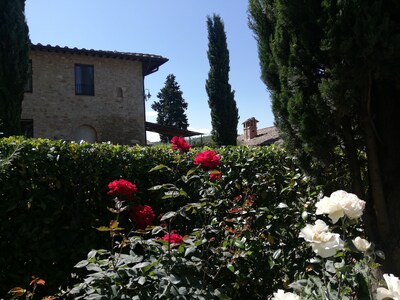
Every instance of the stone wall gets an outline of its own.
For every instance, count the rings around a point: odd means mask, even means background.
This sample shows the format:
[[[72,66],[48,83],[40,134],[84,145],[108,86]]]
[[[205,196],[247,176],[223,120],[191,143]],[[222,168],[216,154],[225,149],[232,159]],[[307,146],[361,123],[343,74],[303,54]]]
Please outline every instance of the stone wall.
[[[33,119],[33,136],[54,139],[76,140],[83,136],[94,134],[96,141],[101,142],[109,141],[120,144],[145,144],[145,111],[143,95],[143,83],[142,62],[83,55],[42,51],[31,51],[30,56],[32,63],[32,93],[26,92],[23,104],[22,119]],[[94,96],[83,96],[75,95],[75,64],[85,64],[94,66]]]

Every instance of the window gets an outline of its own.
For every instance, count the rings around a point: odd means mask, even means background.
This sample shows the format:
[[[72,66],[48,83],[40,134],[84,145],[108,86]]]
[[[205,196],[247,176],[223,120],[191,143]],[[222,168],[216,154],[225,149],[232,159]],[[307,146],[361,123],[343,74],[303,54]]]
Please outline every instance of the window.
[[[26,92],[32,92],[32,60],[29,60],[28,69],[28,76],[27,81],[25,85],[24,90]]]
[[[94,69],[93,65],[88,65],[76,64],[75,67],[75,94],[78,95],[85,95],[94,96]]]
[[[20,123],[21,127],[21,132],[25,137],[32,138],[33,136],[33,119],[21,119]]]

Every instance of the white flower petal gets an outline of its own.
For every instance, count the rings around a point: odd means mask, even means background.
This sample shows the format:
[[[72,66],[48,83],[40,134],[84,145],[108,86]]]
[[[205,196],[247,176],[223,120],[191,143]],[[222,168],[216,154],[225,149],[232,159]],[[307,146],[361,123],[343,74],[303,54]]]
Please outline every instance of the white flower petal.
[[[392,274],[384,274],[383,276],[386,282],[388,289],[392,294],[393,295],[392,297],[396,299],[400,299],[400,279]]]
[[[387,298],[391,299],[393,296],[391,292],[387,289],[380,287],[378,287],[377,290],[376,299],[378,300],[382,300]]]
[[[273,294],[275,296],[271,299],[274,300],[300,300],[300,297],[298,295],[288,292],[285,293],[284,290],[280,289],[278,289],[278,291]]]
[[[354,246],[361,252],[365,252],[370,248],[371,244],[371,243],[366,240],[359,237],[356,237],[356,238],[352,240]]]
[[[304,238],[307,242],[311,243],[311,247],[316,254],[322,257],[329,257],[335,255],[337,251],[343,248],[344,242],[340,238],[339,234],[329,232],[329,228],[327,224],[321,220],[316,220],[315,225],[308,224],[300,231],[299,237]]]

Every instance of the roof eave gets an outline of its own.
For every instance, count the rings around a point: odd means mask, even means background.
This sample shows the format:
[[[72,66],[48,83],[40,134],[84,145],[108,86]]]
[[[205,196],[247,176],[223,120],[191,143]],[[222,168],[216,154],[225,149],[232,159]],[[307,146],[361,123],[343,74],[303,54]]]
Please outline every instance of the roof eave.
[[[31,44],[30,48],[34,51],[44,51],[58,53],[65,53],[77,55],[82,55],[99,57],[104,58],[117,59],[142,62],[143,66],[143,74],[144,76],[148,75],[157,71],[160,66],[168,61],[168,59],[159,55],[136,53],[125,52],[111,51],[97,50],[89,49],[81,48],[83,49],[64,47],[47,45],[43,45],[39,43],[40,44]]]

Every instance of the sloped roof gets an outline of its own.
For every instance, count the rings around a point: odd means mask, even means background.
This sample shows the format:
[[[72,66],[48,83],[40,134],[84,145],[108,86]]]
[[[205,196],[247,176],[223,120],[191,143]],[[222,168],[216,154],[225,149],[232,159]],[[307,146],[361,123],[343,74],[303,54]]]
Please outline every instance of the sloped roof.
[[[199,135],[203,135],[203,133],[191,131],[189,130],[180,129],[172,126],[161,125],[156,123],[146,122],[145,121],[145,125],[146,131],[156,132],[159,133],[172,136],[176,136],[189,137]]]
[[[246,140],[243,134],[238,136],[238,141],[243,144],[250,146],[265,146],[273,144],[281,145],[282,141],[279,135],[278,129],[276,127],[272,126],[272,127],[263,128],[257,130],[257,134],[254,138]]]
[[[34,51],[43,51],[59,53],[64,53],[78,55],[92,56],[105,58],[126,60],[133,61],[138,61],[143,63],[143,72],[144,76],[148,75],[158,70],[159,66],[163,64],[168,61],[168,59],[158,55],[138,53],[124,52],[113,51],[97,50],[81,48],[82,49],[74,48],[55,46],[39,44],[31,44],[30,48]]]

